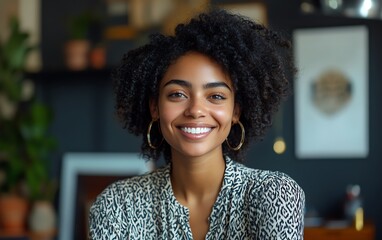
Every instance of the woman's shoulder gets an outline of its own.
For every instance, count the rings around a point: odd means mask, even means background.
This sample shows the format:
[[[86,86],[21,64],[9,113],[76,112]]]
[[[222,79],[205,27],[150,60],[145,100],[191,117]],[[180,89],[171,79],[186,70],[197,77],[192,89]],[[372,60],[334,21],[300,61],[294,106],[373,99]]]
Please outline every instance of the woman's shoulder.
[[[101,194],[99,194],[98,198],[102,197],[105,198],[111,198],[116,201],[121,200],[125,201],[127,198],[131,198],[138,195],[147,194],[151,195],[163,188],[167,181],[165,176],[167,168],[164,167],[145,174],[131,177],[116,181],[111,184],[104,189]]]
[[[275,171],[258,169],[250,168],[243,165],[237,162],[236,164],[237,171],[241,177],[245,179],[245,180],[252,189],[257,192],[259,191],[265,193],[263,192],[270,191],[272,192],[277,191],[294,191],[295,193],[304,194],[302,189],[296,181],[291,177],[287,174],[279,171]]]
[[[264,194],[266,194],[272,192],[277,192],[281,194],[279,195],[288,194],[286,195],[304,196],[304,192],[303,190],[297,182],[291,177],[288,174],[278,171],[259,170],[263,173],[259,174],[262,176],[261,179],[261,184]]]
[[[132,177],[117,181],[111,184],[103,190],[103,192],[99,194],[90,208],[89,219],[91,234],[94,238],[98,238],[102,236],[107,236],[111,233],[116,235],[118,239],[125,239],[124,235],[127,230],[128,222],[134,220],[130,217],[137,212],[137,208],[148,208],[152,207],[156,200],[161,199],[161,193],[162,185],[167,182],[166,177],[169,174],[165,167],[146,174]]]

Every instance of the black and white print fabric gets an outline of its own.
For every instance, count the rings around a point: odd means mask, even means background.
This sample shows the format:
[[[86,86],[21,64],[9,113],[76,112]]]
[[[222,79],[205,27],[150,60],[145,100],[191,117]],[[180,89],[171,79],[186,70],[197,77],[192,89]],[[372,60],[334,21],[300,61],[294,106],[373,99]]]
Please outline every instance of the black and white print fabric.
[[[285,174],[281,173],[248,168],[227,158],[223,184],[208,220],[210,225],[205,239],[224,239],[293,240],[303,239],[303,211],[305,199],[304,192],[295,181]],[[106,239],[111,240],[134,239],[193,239],[189,222],[189,211],[177,201],[173,193],[170,178],[170,164],[149,174],[116,182],[105,189],[97,198],[90,211],[90,238],[94,240]]]

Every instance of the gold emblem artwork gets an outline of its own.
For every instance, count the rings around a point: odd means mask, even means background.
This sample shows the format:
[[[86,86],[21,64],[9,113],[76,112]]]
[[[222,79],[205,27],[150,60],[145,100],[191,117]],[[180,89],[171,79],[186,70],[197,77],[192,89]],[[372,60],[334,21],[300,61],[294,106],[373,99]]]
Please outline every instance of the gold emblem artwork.
[[[351,87],[351,83],[344,73],[338,70],[332,69],[325,71],[313,82],[312,91],[312,96],[314,105],[322,112],[328,115],[332,115],[340,111],[350,102],[352,90]]]

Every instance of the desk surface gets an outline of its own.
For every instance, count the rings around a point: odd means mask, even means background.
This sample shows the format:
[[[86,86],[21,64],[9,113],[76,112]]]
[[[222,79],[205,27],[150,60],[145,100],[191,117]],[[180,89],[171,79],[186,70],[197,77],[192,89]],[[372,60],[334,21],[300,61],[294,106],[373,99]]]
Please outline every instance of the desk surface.
[[[304,230],[304,239],[307,240],[323,240],[321,239],[330,240],[375,240],[375,226],[371,222],[367,222],[362,229],[358,231],[352,226],[340,228],[332,228],[321,226],[323,227],[306,227]]]
[[[0,240],[32,240],[51,239],[55,239],[56,235],[57,235],[56,231],[47,233],[32,233],[28,232],[22,233],[7,233],[0,230]]]

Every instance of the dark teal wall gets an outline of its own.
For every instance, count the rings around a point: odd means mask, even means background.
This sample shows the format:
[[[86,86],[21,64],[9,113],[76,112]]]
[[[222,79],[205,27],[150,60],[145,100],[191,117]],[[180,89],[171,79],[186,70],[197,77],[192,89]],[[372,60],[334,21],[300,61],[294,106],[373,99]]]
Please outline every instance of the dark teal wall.
[[[351,25],[358,25],[363,24],[368,26],[370,39],[369,76],[369,131],[370,141],[369,156],[364,159],[321,159],[307,160],[297,159],[294,152],[294,111],[293,96],[284,104],[283,125],[284,137],[288,145],[286,153],[282,155],[276,155],[272,150],[273,133],[271,130],[264,141],[255,145],[248,154],[247,165],[251,167],[283,171],[292,176],[304,189],[308,206],[316,208],[322,216],[329,216],[337,214],[347,185],[353,183],[361,184],[364,201],[366,217],[373,220],[377,226],[377,239],[382,239],[382,179],[381,175],[382,167],[382,131],[380,125],[382,121],[381,100],[382,80],[382,20],[348,19],[340,17],[329,17],[318,14],[306,16],[299,13],[299,0],[290,0],[287,5],[284,1],[270,0],[268,4],[270,27],[291,33],[294,28]],[[112,86],[107,72],[87,72],[79,74],[73,74],[51,71],[38,77],[38,94],[54,108],[56,118],[51,130],[59,139],[59,147],[55,157],[54,173],[59,174],[62,154],[69,151],[139,151],[140,145],[140,138],[130,135],[121,129],[114,115]],[[48,69],[63,69],[62,47],[67,35],[64,28],[66,14],[77,11],[88,6],[94,6],[94,1],[72,1],[65,0],[53,1],[43,0],[43,35],[42,44],[44,66]]]

